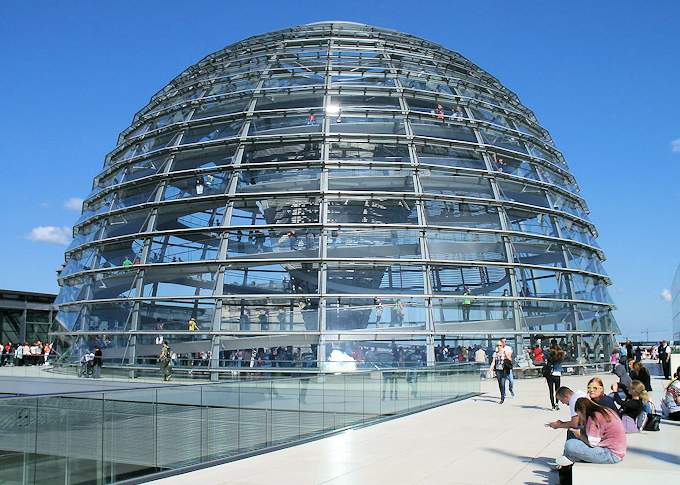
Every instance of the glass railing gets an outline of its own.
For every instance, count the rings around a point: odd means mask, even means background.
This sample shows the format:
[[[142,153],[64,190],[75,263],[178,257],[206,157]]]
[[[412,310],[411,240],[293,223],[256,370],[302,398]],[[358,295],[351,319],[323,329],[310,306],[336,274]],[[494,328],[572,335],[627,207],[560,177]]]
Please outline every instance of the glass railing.
[[[267,379],[263,377],[219,384],[185,385],[91,393],[77,393],[0,399],[0,471],[2,484],[91,483],[110,483],[218,460],[232,459],[250,453],[293,444],[340,430],[398,416],[471,396],[480,392],[480,371],[474,363],[415,368],[391,368],[293,378]]]

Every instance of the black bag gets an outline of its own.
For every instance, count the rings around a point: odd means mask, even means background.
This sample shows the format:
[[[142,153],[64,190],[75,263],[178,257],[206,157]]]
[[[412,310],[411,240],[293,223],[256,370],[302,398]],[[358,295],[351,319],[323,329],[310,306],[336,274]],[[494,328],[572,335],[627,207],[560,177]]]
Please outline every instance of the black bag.
[[[649,414],[645,423],[642,430],[649,431],[659,431],[660,429],[661,416],[658,414]]]
[[[546,362],[543,366],[541,370],[542,375],[545,379],[551,376],[553,371],[553,367],[551,363],[550,362]]]
[[[503,372],[508,373],[510,373],[513,367],[513,364],[511,360],[507,358],[506,357],[503,361]]]

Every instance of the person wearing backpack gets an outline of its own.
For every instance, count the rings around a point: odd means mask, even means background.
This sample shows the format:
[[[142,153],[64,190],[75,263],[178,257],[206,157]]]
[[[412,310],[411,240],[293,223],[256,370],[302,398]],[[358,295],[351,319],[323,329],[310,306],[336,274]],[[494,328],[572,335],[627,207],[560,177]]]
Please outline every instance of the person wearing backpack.
[[[546,381],[548,386],[551,405],[553,410],[559,410],[559,404],[555,399],[556,392],[561,386],[562,363],[566,354],[560,347],[554,339],[551,343],[546,362],[542,369],[542,374]]]

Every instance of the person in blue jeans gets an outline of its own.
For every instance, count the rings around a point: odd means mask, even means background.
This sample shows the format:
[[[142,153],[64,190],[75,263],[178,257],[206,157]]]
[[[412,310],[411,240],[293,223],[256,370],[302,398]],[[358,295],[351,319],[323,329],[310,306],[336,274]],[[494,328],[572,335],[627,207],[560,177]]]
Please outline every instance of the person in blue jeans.
[[[506,383],[508,380],[509,372],[504,367],[504,363],[506,358],[506,354],[500,342],[497,346],[492,358],[492,370],[494,371],[499,387],[501,398],[499,404],[503,404],[506,396]]]
[[[500,344],[502,348],[505,353],[505,358],[511,361],[512,363],[513,359],[513,350],[511,346],[507,345],[506,337],[505,339],[504,337],[500,339]],[[513,372],[511,367],[507,373],[507,377],[509,389],[511,396],[513,397],[515,396],[514,389],[514,377]]]
[[[564,455],[556,460],[558,467],[567,466],[577,461],[601,464],[615,464],[620,462],[626,454],[627,444],[625,430],[622,422],[616,413],[610,409],[601,406],[586,397],[580,397],[575,404],[575,409],[581,421],[585,426],[585,430],[573,429],[575,437],[567,440],[564,450]]]

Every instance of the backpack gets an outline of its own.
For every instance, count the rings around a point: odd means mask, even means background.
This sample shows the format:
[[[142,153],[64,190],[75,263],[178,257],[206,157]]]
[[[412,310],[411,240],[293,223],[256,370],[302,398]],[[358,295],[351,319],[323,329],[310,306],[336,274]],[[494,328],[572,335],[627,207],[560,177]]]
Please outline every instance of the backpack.
[[[553,369],[552,363],[548,361],[542,366],[541,373],[544,378],[548,378],[552,375]]]

